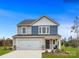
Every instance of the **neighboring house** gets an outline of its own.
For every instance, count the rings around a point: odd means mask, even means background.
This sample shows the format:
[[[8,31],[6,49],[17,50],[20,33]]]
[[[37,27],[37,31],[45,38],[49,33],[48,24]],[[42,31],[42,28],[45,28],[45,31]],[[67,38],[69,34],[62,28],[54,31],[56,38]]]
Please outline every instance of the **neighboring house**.
[[[55,21],[54,20],[47,17],[47,16],[43,16],[38,19],[32,20],[34,19],[27,19],[21,22],[17,25],[17,33],[14,37],[13,35],[14,40],[13,41],[13,45],[16,46],[16,50],[20,50],[35,49],[55,49],[56,48],[61,49],[61,37],[62,36],[58,35],[58,28],[59,24]]]

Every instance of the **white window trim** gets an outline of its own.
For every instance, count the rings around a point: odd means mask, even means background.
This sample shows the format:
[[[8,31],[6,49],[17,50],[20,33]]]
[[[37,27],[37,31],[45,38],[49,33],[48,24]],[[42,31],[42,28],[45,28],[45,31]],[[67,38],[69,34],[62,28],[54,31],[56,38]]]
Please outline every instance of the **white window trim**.
[[[38,30],[38,34],[42,34],[40,32],[40,28],[41,28],[39,25]],[[41,32],[42,32],[42,31],[41,30]]]
[[[18,28],[17,32],[18,34],[32,34],[32,32],[31,27],[21,27],[19,28]],[[25,28],[26,33],[25,31],[25,33],[23,33],[23,28]],[[28,31],[29,32],[27,32],[27,31]]]
[[[31,27],[26,27],[26,34],[31,34]]]
[[[26,27],[22,27],[22,34],[26,34]],[[25,28],[25,33],[23,33],[23,28]]]
[[[21,34],[23,32],[21,30],[23,29],[21,27],[17,27],[17,34]]]
[[[50,26],[46,26],[46,34],[51,34],[50,33]],[[47,33],[47,28],[49,28],[49,32]]]
[[[50,27],[49,26],[39,26],[38,29],[38,34],[46,34],[50,34]],[[43,33],[43,32],[42,28],[45,27],[46,27],[46,33]],[[47,33],[47,28],[49,28],[49,32]],[[40,29],[39,28],[41,27],[41,33],[40,33]]]

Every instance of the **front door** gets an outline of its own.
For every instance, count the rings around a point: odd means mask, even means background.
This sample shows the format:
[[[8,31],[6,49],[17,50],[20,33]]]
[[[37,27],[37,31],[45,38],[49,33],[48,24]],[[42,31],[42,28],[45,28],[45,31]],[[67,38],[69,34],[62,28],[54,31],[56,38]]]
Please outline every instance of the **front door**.
[[[50,47],[50,41],[49,40],[45,40],[46,45],[46,49],[49,49]]]

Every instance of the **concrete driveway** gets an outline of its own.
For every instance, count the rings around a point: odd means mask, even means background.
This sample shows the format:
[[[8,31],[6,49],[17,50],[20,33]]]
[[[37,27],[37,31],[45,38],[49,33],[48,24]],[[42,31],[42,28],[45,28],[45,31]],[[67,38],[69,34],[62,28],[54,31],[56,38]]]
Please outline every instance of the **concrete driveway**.
[[[42,56],[42,50],[18,50],[14,51],[10,53],[8,53],[4,55],[0,56],[0,58],[41,58]]]

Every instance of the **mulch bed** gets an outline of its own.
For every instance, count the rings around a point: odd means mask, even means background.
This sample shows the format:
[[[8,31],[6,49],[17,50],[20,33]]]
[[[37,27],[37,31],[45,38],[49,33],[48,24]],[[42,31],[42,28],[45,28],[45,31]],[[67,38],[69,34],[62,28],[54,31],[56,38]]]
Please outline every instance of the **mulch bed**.
[[[56,51],[52,52],[54,51],[48,52],[47,51],[43,53],[48,53],[50,55],[62,56],[66,56],[70,55],[70,52],[68,51]]]

